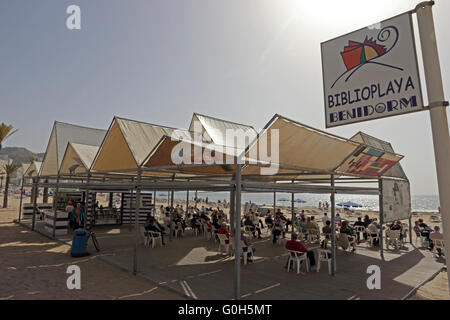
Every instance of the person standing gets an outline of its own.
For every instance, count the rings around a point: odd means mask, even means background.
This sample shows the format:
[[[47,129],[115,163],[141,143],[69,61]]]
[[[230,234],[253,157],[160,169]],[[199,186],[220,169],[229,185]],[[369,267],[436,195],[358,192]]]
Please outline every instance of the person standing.
[[[85,219],[84,215],[84,211],[82,208],[80,203],[77,203],[77,204],[76,208],[74,208],[71,215],[70,220],[72,222],[72,226],[74,230],[81,228],[84,226],[84,219]]]

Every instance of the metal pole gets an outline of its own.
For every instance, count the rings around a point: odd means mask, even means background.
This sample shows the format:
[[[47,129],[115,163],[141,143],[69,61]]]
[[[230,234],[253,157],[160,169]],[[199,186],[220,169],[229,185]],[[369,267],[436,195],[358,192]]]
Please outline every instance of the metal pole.
[[[410,215],[409,220],[409,234],[410,244],[412,244],[412,219]]]
[[[294,233],[294,198],[295,194],[293,192],[291,195],[291,221],[292,233]]]
[[[273,201],[274,215],[276,211],[276,192],[274,192],[273,197]]]
[[[187,213],[189,205],[189,189],[187,190],[186,205],[186,213]]]
[[[382,260],[384,260],[384,254],[383,249],[384,251],[383,244],[384,244],[383,233],[384,216],[383,209],[383,195],[382,180],[383,179],[379,178],[379,209],[380,229],[380,239],[379,243],[380,249],[380,255]]]
[[[23,198],[24,182],[25,177],[22,177],[22,181],[20,197],[19,215],[18,221],[20,224],[21,219],[22,207]]]
[[[88,174],[87,179],[87,186],[85,202],[84,211],[85,216],[84,219],[83,223],[85,228],[87,225],[87,220],[89,216],[89,224],[90,226],[91,215],[89,214],[90,208],[89,204],[90,192],[89,188],[90,178],[90,174]],[[92,201],[94,200],[92,196]],[[95,209],[95,204],[94,207]],[[92,206],[92,203],[91,204]]]
[[[135,218],[135,244],[134,249],[133,270],[133,274],[136,275],[137,273],[137,254],[139,239],[139,224],[140,208],[141,188],[140,183],[141,185],[141,168],[138,168],[137,176],[136,193],[136,197]],[[131,212],[130,214],[130,221],[131,219]]]
[[[197,199],[198,193],[196,189],[195,194],[195,199],[194,204],[195,202],[195,208],[197,208],[197,204],[198,198]]]
[[[133,197],[135,201],[136,200],[134,194],[134,190],[130,190],[129,207],[130,211],[129,209],[129,230],[131,233],[132,225],[132,210],[133,206],[132,205],[133,201]]]
[[[59,189],[59,174],[57,177],[56,188],[53,195],[53,212],[54,214],[53,219],[54,217],[53,222],[52,237],[55,238],[56,238],[56,230],[57,212],[57,200]]]
[[[418,26],[420,37],[427,91],[430,108],[430,115],[433,139],[440,202],[445,248],[445,256],[449,258],[450,252],[450,169],[448,165],[450,162],[450,141],[448,124],[445,103],[440,64],[438,55],[437,44],[432,13],[432,6],[433,2],[428,2],[417,8],[417,12]],[[447,267],[448,278],[450,287],[450,268]]]
[[[235,197],[236,195],[235,211],[236,215],[235,218],[235,234],[234,238],[235,242],[235,268],[234,272],[235,294],[235,299],[240,301],[240,242],[241,226],[240,222],[241,210],[241,164],[238,163],[236,166],[236,190]]]
[[[158,191],[154,190],[153,195],[154,195],[153,200],[153,205],[154,203],[153,210],[153,215],[156,219],[157,208],[156,207],[156,192]]]
[[[235,229],[236,218],[235,209],[235,191],[234,189],[230,191],[230,217],[231,233],[236,236]]]
[[[170,218],[170,231],[169,240],[172,241],[173,233],[174,230],[173,225],[173,214],[174,196],[174,190],[171,190],[171,191],[170,212],[169,214]],[[172,181],[174,181],[174,177],[173,176]]]
[[[331,240],[332,262],[332,275],[334,276],[336,272],[336,236],[335,215],[335,192],[334,187],[335,183],[334,178],[334,174],[332,174],[331,177],[331,186],[333,190],[330,197],[331,207],[331,222],[332,236]]]
[[[35,227],[35,217],[37,210],[37,195],[38,193],[37,186],[39,178],[33,178],[33,200],[32,198],[33,204],[33,208],[32,225],[31,230],[34,231]]]

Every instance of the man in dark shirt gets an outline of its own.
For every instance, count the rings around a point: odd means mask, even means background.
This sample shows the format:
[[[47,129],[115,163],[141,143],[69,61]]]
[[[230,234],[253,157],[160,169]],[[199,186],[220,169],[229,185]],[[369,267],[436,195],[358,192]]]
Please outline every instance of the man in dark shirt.
[[[306,252],[308,258],[310,262],[310,266],[314,266],[315,265],[315,261],[314,252],[312,251],[308,251],[307,249],[301,242],[297,241],[297,234],[293,233],[290,240],[286,242],[286,249],[289,250],[293,251],[302,252],[302,255]],[[285,266],[286,269],[288,266],[289,260],[289,256]]]
[[[164,236],[165,234],[164,229],[153,217],[149,217],[146,222],[144,226],[145,230],[148,231],[156,232],[161,234],[161,236],[162,244],[165,245],[164,240]]]

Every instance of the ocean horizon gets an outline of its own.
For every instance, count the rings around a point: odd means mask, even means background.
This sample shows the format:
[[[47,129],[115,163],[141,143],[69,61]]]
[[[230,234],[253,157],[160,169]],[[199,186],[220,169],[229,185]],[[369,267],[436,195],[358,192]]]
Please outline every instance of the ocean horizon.
[[[411,195],[411,204],[412,212],[438,212],[439,204],[439,195]],[[378,211],[379,207],[379,201],[378,196],[370,195],[360,195],[336,194],[336,204],[342,202],[351,201],[360,204],[363,210],[373,210]],[[295,193],[295,199],[305,200],[305,203],[295,203],[295,207],[318,207],[319,202],[330,201],[330,197],[324,194]],[[273,205],[273,193],[242,193],[242,203],[251,202],[260,205]],[[229,192],[202,192],[198,191],[198,198],[206,199],[207,196],[209,201],[215,202],[224,200],[229,201]],[[277,193],[277,206],[290,206],[291,193]],[[175,192],[175,200],[186,200],[186,192]],[[167,192],[157,192],[157,199],[167,198]],[[195,193],[190,191],[188,199],[193,200]]]

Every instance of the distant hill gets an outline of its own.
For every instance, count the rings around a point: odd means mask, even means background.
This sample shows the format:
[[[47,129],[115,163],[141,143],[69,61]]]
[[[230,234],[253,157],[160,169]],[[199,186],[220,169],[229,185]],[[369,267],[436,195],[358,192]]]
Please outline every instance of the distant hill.
[[[1,151],[0,152],[0,159],[5,158],[13,159],[13,163],[20,164],[25,163],[29,163],[31,157],[37,158],[38,161],[42,161],[45,154],[46,153],[34,153],[25,148],[19,147],[3,147]]]

